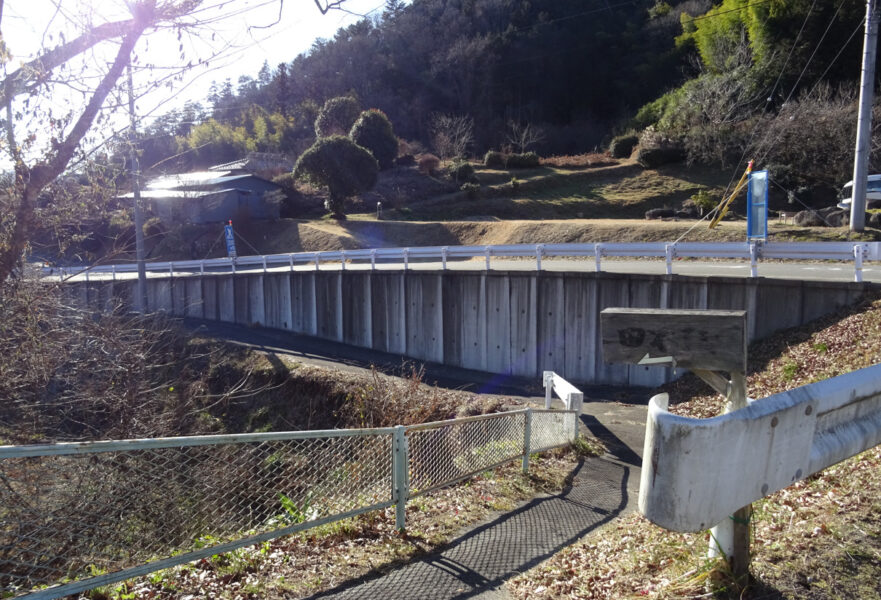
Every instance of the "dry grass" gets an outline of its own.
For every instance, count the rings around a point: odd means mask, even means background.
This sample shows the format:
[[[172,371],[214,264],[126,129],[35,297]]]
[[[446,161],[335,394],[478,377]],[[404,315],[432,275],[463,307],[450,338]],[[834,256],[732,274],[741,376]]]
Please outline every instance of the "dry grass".
[[[563,156],[554,156],[542,158],[539,163],[544,166],[550,166],[563,169],[579,169],[606,166],[617,164],[621,162],[606,153],[584,153],[586,154]]]
[[[881,598],[881,447],[876,447],[753,504],[752,584],[742,590],[731,585],[722,564],[705,558],[709,534],[681,534],[663,530],[634,513],[616,520],[535,569],[508,583],[515,598],[587,599],[720,597],[749,599],[770,598],[796,599]],[[749,396],[763,397],[828,377],[881,362],[881,299],[874,298],[840,315],[827,317],[800,329],[780,333],[750,348]],[[671,407],[675,413],[695,417],[718,415],[723,400],[690,375],[669,387],[672,399],[688,399]]]
[[[364,515],[207,559],[92,592],[90,598],[94,600],[109,598],[146,598],[167,600],[185,598],[295,599],[309,596],[363,576],[382,574],[404,562],[430,552],[448,542],[465,527],[481,521],[494,512],[511,510],[520,502],[543,492],[555,492],[563,488],[579,460],[574,451],[561,449],[530,460],[530,475],[521,474],[518,463],[510,463],[493,471],[484,473],[458,486],[442,489],[410,501],[407,506],[407,534],[402,536],[394,530],[394,508]]]

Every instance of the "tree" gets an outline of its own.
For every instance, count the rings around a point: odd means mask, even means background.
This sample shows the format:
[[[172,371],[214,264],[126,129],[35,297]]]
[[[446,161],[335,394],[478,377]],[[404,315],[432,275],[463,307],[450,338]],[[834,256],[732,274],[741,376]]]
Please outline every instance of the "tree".
[[[542,129],[529,123],[521,123],[511,120],[508,125],[507,141],[520,153],[525,153],[529,147],[544,140],[544,133]]]
[[[361,111],[357,101],[348,95],[329,99],[324,104],[315,122],[315,134],[320,138],[335,135],[346,135],[358,118]]]
[[[398,151],[398,142],[393,130],[392,125],[387,116],[381,111],[377,109],[372,109],[363,112],[353,126],[349,136],[354,142],[370,151],[379,163],[380,169],[386,169],[392,166]]]
[[[469,146],[474,142],[474,121],[471,117],[459,115],[435,114],[431,120],[431,127],[432,139],[435,150],[443,159],[464,156]]]
[[[296,179],[304,179],[328,189],[329,197],[328,207],[336,219],[345,219],[344,202],[346,198],[368,191],[376,184],[379,168],[378,162],[368,150],[356,144],[349,138],[336,135],[319,139],[299,157],[293,172]]]
[[[6,282],[23,256],[33,229],[36,204],[41,191],[62,174],[76,155],[96,121],[103,122],[106,116],[101,113],[126,68],[130,66],[138,43],[146,35],[161,31],[177,32],[181,47],[181,62],[176,69],[165,70],[159,83],[169,83],[195,63],[184,56],[184,39],[197,38],[201,32],[211,37],[211,23],[222,17],[206,16],[207,9],[220,10],[224,2],[211,4],[205,0],[130,0],[126,2],[131,17],[97,23],[79,17],[96,11],[67,7],[57,10],[42,39],[61,41],[53,47],[43,47],[36,52],[36,57],[15,69],[9,69],[13,50],[0,40],[0,66],[5,67],[5,76],[0,79],[0,110],[5,109],[5,149],[14,166],[15,180],[4,199],[5,206],[0,214],[0,285]],[[82,103],[66,102],[67,115],[57,116],[48,100],[66,88],[82,93]],[[322,14],[339,6],[346,0],[314,0]],[[0,30],[5,23],[0,1]],[[97,52],[104,52],[99,60]],[[24,130],[28,135],[19,137]]]

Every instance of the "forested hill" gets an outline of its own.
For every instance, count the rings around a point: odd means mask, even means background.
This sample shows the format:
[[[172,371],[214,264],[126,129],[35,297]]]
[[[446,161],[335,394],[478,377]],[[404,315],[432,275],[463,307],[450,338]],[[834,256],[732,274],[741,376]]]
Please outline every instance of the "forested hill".
[[[709,0],[692,0],[663,15],[652,18],[653,0],[632,0],[624,3],[613,0],[417,0],[406,6],[399,0],[389,0],[381,16],[339,30],[334,39],[316,42],[308,53],[276,67],[267,86],[254,86],[244,78],[239,83],[247,100],[293,114],[311,101],[320,103],[331,97],[353,93],[364,107],[379,107],[390,117],[399,136],[428,141],[432,113],[468,115],[475,119],[477,145],[484,148],[500,144],[508,120],[549,125],[548,143],[554,153],[581,151],[596,145],[613,124],[632,114],[642,105],[682,82],[685,51],[673,43],[680,31],[679,10],[700,14],[711,6]],[[213,100],[222,115],[224,106],[241,106],[241,98],[221,86]]]
[[[473,118],[474,136],[469,150],[474,156],[507,143],[511,122],[542,127],[542,141],[531,147],[544,155],[587,151],[630,129],[648,143],[673,144],[676,155],[703,162],[731,165],[747,154],[776,169],[779,178],[794,186],[820,180],[839,186],[852,153],[856,95],[862,42],[863,0],[741,0],[666,2],[659,0],[413,0],[388,0],[383,11],[339,31],[333,39],[317,41],[307,53],[212,87],[208,106],[193,105],[156,123],[145,149],[145,165],[184,149],[193,162],[232,160],[247,150],[280,151],[296,156],[314,141],[313,123],[323,102],[335,96],[352,95],[363,108],[376,107],[388,114],[397,136],[436,151],[432,126],[438,114]]]

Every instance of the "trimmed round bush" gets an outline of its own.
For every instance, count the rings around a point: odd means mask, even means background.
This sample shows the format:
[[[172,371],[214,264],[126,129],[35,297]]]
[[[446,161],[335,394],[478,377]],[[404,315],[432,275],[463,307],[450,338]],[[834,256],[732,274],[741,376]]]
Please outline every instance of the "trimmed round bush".
[[[436,156],[432,154],[422,154],[417,161],[418,168],[421,173],[429,175],[437,171],[440,166],[440,159]]]
[[[349,138],[342,136],[332,136],[325,138],[320,138],[300,156],[294,168],[294,176],[327,188],[329,192],[329,208],[335,218],[344,218],[344,202],[346,198],[369,190],[375,185],[378,176],[379,166],[373,155],[366,149],[356,144]]]
[[[476,176],[474,168],[468,161],[458,161],[453,163],[450,169],[450,174],[456,183],[464,182],[472,182],[476,181]]]
[[[316,136],[320,138],[335,135],[347,135],[358,117],[361,111],[357,102],[354,98],[346,96],[328,99],[318,114],[314,125]]]
[[[484,157],[484,166],[493,169],[505,169],[505,156],[500,152],[491,150],[486,153]]]
[[[349,136],[355,143],[369,150],[377,160],[381,169],[387,169],[393,166],[398,150],[398,141],[393,131],[392,124],[384,113],[377,109],[371,109],[361,113],[357,120],[352,127]]]
[[[506,163],[506,167],[509,169],[532,168],[537,168],[540,164],[540,157],[534,152],[528,152],[530,153],[518,154],[511,154],[507,156]]]
[[[634,134],[628,134],[614,137],[611,142],[609,148],[610,154],[615,158],[628,158],[639,141],[639,137]]]

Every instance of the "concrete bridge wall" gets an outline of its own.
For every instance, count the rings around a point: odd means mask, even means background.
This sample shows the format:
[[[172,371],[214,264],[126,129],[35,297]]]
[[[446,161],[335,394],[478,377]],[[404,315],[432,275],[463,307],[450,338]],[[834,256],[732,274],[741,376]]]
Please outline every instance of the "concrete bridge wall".
[[[747,309],[750,340],[762,338],[777,330],[800,325],[854,302],[864,294],[870,285],[763,279],[637,275],[608,273],[490,272],[390,272],[300,271],[192,276],[148,280],[148,309],[176,315],[269,327],[384,351],[422,360],[502,374],[537,377],[545,370],[553,370],[576,382],[654,386],[673,378],[671,368],[605,364],[601,352],[599,312],[606,307]],[[130,304],[134,281],[75,284],[75,293],[90,306],[103,306],[119,297]]]

